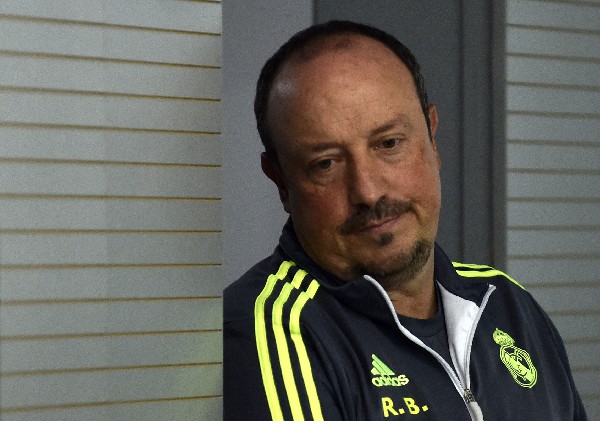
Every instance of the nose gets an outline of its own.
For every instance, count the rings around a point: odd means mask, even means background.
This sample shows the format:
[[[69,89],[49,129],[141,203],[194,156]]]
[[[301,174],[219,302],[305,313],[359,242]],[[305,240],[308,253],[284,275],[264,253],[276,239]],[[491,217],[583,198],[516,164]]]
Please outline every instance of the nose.
[[[373,207],[384,193],[384,182],[382,174],[374,159],[373,160],[366,157],[354,157],[348,165],[348,174],[347,178],[349,197],[350,203],[355,206],[363,206]]]

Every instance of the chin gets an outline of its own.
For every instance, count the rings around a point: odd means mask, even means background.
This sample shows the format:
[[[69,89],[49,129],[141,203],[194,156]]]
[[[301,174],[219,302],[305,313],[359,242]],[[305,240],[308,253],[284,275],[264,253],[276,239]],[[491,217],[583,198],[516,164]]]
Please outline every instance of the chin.
[[[433,246],[433,242],[425,239],[420,239],[411,246],[408,251],[392,251],[388,253],[378,253],[377,259],[358,264],[356,268],[360,275],[369,275],[379,282],[386,290],[395,287],[400,283],[407,282],[415,278],[422,270],[429,259]],[[381,242],[389,240],[381,238]]]

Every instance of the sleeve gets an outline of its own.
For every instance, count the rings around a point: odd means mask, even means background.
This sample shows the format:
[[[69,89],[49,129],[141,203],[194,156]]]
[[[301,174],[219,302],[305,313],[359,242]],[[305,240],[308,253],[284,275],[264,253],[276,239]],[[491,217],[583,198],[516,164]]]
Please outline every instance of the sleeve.
[[[584,406],[578,391],[574,382],[567,353],[562,339],[558,331],[548,315],[532,296],[530,295],[531,300],[532,300],[544,319],[554,343],[555,343],[557,350],[562,362],[564,369],[567,374],[571,388],[574,406],[573,421],[586,421],[588,420]]]
[[[319,360],[309,340],[293,339],[289,333],[277,339],[269,334],[263,348],[260,344],[261,338],[257,338],[255,320],[240,320],[224,324],[224,383],[223,387],[224,405],[224,421],[271,420],[293,420],[297,419],[314,420],[341,421],[347,419],[335,401],[332,389],[327,384],[326,376],[322,375],[325,362]]]

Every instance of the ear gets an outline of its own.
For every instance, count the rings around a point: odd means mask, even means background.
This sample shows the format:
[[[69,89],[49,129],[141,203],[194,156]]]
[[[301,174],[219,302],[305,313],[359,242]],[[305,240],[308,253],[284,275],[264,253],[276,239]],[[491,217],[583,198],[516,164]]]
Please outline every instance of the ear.
[[[283,205],[284,210],[289,214],[289,198],[288,191],[285,184],[281,170],[278,164],[274,163],[268,158],[267,154],[263,152],[261,155],[261,167],[263,172],[268,178],[274,182],[278,189],[280,199]]]
[[[428,110],[429,117],[431,128],[431,141],[435,152],[438,165],[438,169],[441,168],[441,159],[437,148],[436,137],[437,130],[438,126],[438,117],[437,110],[435,105],[429,105]]]

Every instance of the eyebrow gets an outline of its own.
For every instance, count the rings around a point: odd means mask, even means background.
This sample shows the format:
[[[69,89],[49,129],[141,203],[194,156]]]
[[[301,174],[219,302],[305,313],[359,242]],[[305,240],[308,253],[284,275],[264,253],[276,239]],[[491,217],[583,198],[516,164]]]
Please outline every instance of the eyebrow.
[[[310,152],[316,153],[321,152],[332,149],[339,148],[340,148],[340,143],[331,141],[333,142],[320,143],[309,148]]]
[[[375,136],[390,130],[398,126],[404,126],[408,127],[412,126],[411,122],[407,115],[400,114],[395,117],[382,125],[376,128],[371,131],[371,136]]]
[[[370,136],[374,137],[382,133],[384,133],[395,128],[399,126],[412,127],[412,124],[408,116],[404,114],[398,114],[388,121],[377,127],[370,132]],[[320,143],[309,148],[310,152],[317,153],[340,147],[340,143],[335,141],[329,141]]]

